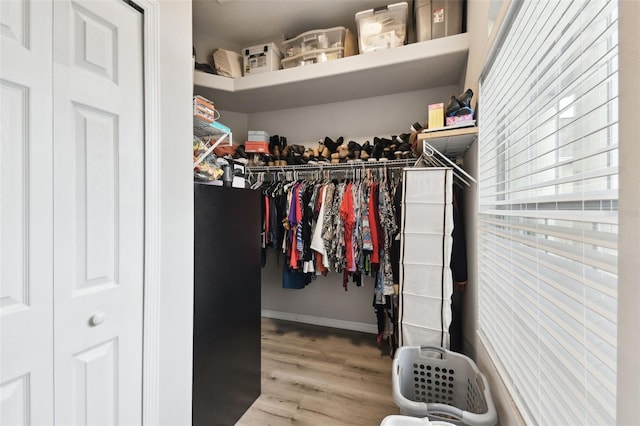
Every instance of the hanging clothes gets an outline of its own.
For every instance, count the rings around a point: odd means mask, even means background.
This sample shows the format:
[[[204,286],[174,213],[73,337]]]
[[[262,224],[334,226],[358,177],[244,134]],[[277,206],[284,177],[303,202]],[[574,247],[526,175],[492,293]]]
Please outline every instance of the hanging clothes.
[[[450,350],[462,353],[464,348],[463,324],[464,302],[464,290],[467,283],[467,266],[465,234],[463,225],[463,221],[459,204],[458,199],[461,198],[459,192],[454,189],[453,196],[453,219],[454,225],[452,235],[452,249],[450,266],[453,280],[453,290],[451,298],[451,322],[449,327],[450,341]]]
[[[395,237],[398,231],[394,203],[395,191],[385,174],[375,177],[369,176],[357,179],[324,181],[308,180],[298,180],[290,182],[275,182],[263,187],[264,202],[262,202],[264,247],[275,248],[285,256],[286,261],[283,265],[283,289],[301,289],[307,286],[319,275],[325,275],[331,271],[341,273],[343,286],[346,291],[350,282],[358,286],[363,286],[363,276],[372,276],[374,287],[374,306],[380,332],[378,338],[379,342],[394,337],[393,284],[397,282],[392,263],[397,260],[392,251]]]

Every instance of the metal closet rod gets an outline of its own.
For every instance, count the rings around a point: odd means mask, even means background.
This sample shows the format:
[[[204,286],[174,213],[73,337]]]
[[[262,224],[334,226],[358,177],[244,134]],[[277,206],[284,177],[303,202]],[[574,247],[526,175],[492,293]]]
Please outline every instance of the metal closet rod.
[[[407,159],[380,161],[363,161],[344,163],[319,163],[315,165],[304,164],[300,165],[274,166],[248,166],[247,170],[254,173],[265,172],[273,172],[302,171],[306,170],[311,171],[316,171],[349,169],[361,169],[385,167],[388,168],[396,168],[409,166],[413,166],[416,161],[416,157],[415,158]]]

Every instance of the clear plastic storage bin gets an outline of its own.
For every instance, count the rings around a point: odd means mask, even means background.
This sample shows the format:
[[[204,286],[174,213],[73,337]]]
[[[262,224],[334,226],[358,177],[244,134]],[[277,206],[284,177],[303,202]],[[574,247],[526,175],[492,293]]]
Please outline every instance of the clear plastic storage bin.
[[[284,41],[282,45],[282,50],[286,59],[317,50],[323,50],[333,48],[344,48],[346,27],[336,27],[334,28],[309,31],[301,34],[294,38]]]
[[[340,48],[336,48],[330,49],[317,50],[310,52],[297,55],[293,57],[281,60],[283,69],[309,65],[317,63],[326,62],[341,58],[342,58],[344,49]]]
[[[408,2],[403,2],[359,12],[355,15],[358,31],[359,48],[360,52],[368,52],[400,46],[406,43],[406,26],[408,11]]]
[[[471,359],[463,355],[438,347],[401,346],[395,353],[392,369],[393,398],[402,415],[418,417],[427,417],[432,421],[445,421],[456,425],[491,426],[497,424],[497,415],[486,379]]]

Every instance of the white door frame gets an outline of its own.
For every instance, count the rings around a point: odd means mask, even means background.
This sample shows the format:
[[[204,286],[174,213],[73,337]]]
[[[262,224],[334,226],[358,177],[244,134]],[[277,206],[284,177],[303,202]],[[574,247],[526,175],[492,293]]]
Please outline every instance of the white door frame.
[[[161,221],[160,153],[161,149],[160,127],[160,77],[159,73],[160,63],[159,47],[160,29],[159,4],[157,0],[135,0],[136,4],[144,11],[144,53],[144,108],[145,162],[144,189],[145,195],[144,210],[144,267],[143,310],[142,421],[144,425],[159,425],[158,412],[158,386],[159,316]]]

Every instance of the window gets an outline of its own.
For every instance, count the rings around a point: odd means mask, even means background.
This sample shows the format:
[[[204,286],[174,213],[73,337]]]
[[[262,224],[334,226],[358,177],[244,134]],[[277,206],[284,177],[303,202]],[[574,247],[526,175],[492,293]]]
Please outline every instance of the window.
[[[479,178],[479,333],[527,424],[615,424],[616,377],[618,140],[618,66],[617,1],[562,1],[556,2],[541,1],[513,2],[509,17],[510,27],[504,31],[495,54],[482,76],[480,93]]]

